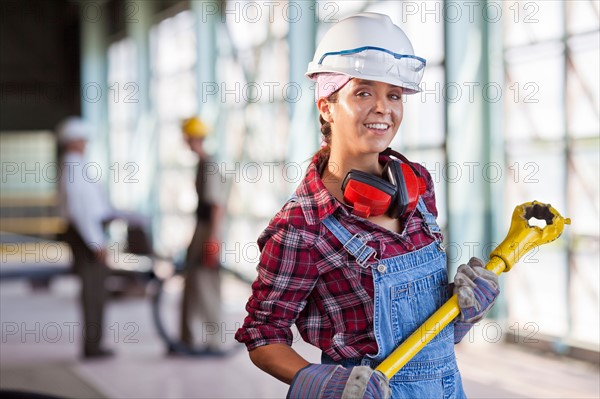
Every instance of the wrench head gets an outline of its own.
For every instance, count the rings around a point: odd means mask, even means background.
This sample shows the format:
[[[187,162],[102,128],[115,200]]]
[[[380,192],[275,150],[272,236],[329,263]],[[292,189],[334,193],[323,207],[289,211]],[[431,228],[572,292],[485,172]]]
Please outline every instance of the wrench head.
[[[524,206],[524,219],[527,220],[529,227],[534,227],[528,221],[533,218],[545,221],[546,225],[552,225],[554,220],[555,216],[551,209],[552,208],[550,204],[545,204],[534,201]]]
[[[503,242],[490,254],[490,258],[496,256],[503,260],[505,267],[504,272],[508,272],[512,267],[523,255],[533,248],[550,242],[556,240],[561,234],[565,225],[570,224],[570,219],[562,217],[558,211],[548,204],[541,203],[537,201],[532,201],[520,205],[516,207],[513,213],[511,225],[508,233]],[[530,223],[530,219],[537,219],[546,223],[543,227],[535,226]]]

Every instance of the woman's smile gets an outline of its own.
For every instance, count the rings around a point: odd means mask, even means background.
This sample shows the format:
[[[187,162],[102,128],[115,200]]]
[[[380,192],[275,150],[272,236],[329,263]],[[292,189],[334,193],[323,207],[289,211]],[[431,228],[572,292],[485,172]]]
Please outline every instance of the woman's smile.
[[[372,133],[378,135],[384,135],[388,134],[389,130],[392,125],[387,123],[366,123],[362,126],[364,126]]]

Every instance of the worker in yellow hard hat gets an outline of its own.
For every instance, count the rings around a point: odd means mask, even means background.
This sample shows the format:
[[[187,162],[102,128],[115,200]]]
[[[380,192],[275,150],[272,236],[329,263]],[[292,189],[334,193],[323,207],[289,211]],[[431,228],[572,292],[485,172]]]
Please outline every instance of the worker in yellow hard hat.
[[[181,319],[181,341],[186,352],[196,354],[217,354],[221,352],[221,340],[218,334],[203,334],[201,330],[195,331],[194,326],[219,326],[221,318],[220,265],[219,253],[226,195],[225,186],[220,174],[218,164],[212,161],[204,148],[204,140],[209,132],[208,126],[196,116],[183,120],[181,127],[184,137],[190,148],[198,157],[198,163],[195,186],[198,197],[198,205],[196,211],[196,228],[187,251],[184,273],[185,278]],[[171,352],[180,350],[172,347]]]
[[[185,119],[182,124],[182,128],[184,135],[188,138],[205,138],[209,131],[208,127],[197,117],[190,117],[192,118]]]

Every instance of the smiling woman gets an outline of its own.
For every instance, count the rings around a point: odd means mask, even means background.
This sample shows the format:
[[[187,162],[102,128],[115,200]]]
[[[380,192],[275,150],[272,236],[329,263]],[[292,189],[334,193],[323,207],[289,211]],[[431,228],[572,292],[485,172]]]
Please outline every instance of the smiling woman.
[[[496,275],[483,269],[481,261],[473,259],[457,275],[456,284],[472,300],[468,305],[469,322],[462,321],[449,325],[390,380],[374,368],[448,299],[450,293],[442,233],[436,221],[437,211],[432,180],[425,167],[388,148],[403,120],[403,95],[417,93],[426,62],[414,54],[412,45],[402,30],[383,14],[363,13],[340,21],[327,32],[317,49],[306,75],[317,83],[315,100],[320,116],[323,145],[313,158],[306,175],[294,195],[273,219],[258,241],[261,252],[257,278],[247,305],[248,315],[235,337],[248,346],[251,360],[262,370],[291,385],[287,398],[351,397],[356,398],[424,397],[465,397],[453,347],[489,309],[498,293]],[[296,324],[303,339],[322,350],[322,364],[311,364],[292,349],[292,324]]]

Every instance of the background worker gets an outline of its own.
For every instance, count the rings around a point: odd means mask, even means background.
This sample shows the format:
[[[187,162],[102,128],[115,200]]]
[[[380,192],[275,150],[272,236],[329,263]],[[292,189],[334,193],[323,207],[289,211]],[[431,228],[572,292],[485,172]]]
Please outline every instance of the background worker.
[[[225,210],[226,186],[215,163],[211,161],[203,146],[205,138],[209,131],[207,126],[197,117],[191,117],[182,123],[183,136],[189,147],[198,157],[198,161],[195,185],[198,198],[196,213],[196,227],[187,251],[184,273],[184,288],[181,312],[181,342],[190,349],[199,348],[201,354],[221,354],[221,337],[219,333],[222,329],[221,320],[221,290],[219,249],[222,237],[222,228]],[[171,352],[176,348],[170,348]]]
[[[246,306],[248,315],[235,337],[247,345],[251,359],[259,368],[290,385],[288,398],[443,398],[465,398],[454,352],[454,344],[460,341],[475,321],[483,318],[498,294],[497,276],[485,270],[481,261],[474,259],[459,267],[454,288],[459,295],[460,321],[446,327],[389,381],[385,375],[373,369],[448,299],[452,291],[449,285],[442,233],[436,221],[437,212],[433,182],[425,167],[388,148],[399,128],[404,114],[403,95],[417,93],[426,61],[415,54],[408,37],[387,15],[364,13],[339,21],[323,36],[306,75],[316,82],[316,103],[320,116],[324,145],[315,155],[294,196],[273,219],[258,241],[261,253],[252,295]],[[321,364],[311,364],[291,348],[293,323],[297,326],[303,339],[322,350]],[[383,198],[391,200],[381,208]]]
[[[80,117],[72,116],[63,120],[56,128],[59,150],[61,173],[59,183],[59,195],[60,213],[67,222],[67,228],[63,238],[70,246],[73,257],[73,269],[81,281],[81,303],[84,322],[83,329],[83,356],[89,358],[111,356],[113,352],[102,347],[104,307],[107,297],[105,281],[110,272],[107,266],[107,246],[103,227],[113,219],[122,219],[142,230],[147,223],[142,216],[131,212],[118,211],[111,206],[107,194],[97,176],[88,176],[87,173],[97,173],[97,168],[90,168],[84,157],[87,144],[92,135],[93,129],[91,125]]]

